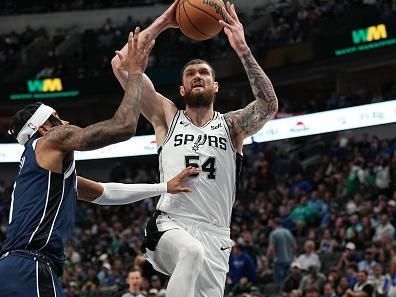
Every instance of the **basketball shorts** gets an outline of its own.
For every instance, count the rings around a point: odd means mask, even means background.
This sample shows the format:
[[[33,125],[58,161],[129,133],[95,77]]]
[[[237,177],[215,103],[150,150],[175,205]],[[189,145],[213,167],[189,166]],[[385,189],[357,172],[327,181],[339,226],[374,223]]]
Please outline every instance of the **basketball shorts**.
[[[155,250],[156,245],[166,231],[173,230],[178,230],[168,233],[178,237],[179,232],[187,232],[203,246],[205,251],[203,266],[198,276],[195,288],[195,297],[222,297],[224,294],[224,290],[226,279],[226,275],[229,270],[229,258],[232,246],[229,228],[222,228],[214,226],[210,224],[179,216],[169,215],[157,210],[146,226],[146,235],[142,245],[142,250],[146,258],[153,266],[156,270],[168,275],[173,273],[165,267],[159,267],[154,259],[161,257],[160,251]],[[168,254],[161,256],[172,257]]]
[[[48,261],[41,257],[36,257],[23,253],[11,252],[3,255],[0,260],[0,297],[59,297],[63,296],[62,293],[61,285]]]

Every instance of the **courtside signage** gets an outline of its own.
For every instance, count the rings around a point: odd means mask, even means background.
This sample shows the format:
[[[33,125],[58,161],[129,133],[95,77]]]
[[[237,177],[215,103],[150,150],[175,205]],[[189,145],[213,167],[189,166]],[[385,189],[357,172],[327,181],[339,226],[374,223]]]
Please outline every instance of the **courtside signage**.
[[[371,26],[354,30],[350,32],[352,46],[335,50],[334,55],[339,56],[349,54],[357,52],[370,50],[396,44],[396,38],[390,38],[389,29],[385,24],[378,24]]]
[[[265,142],[293,138],[326,133],[392,123],[396,123],[396,100],[364,105],[309,114],[271,120],[257,133],[253,136],[246,139],[243,144],[247,145],[256,142]],[[125,157],[157,154],[157,149],[156,140],[154,135],[148,135],[146,136],[136,136],[126,141],[93,151],[76,152],[75,155],[76,160],[84,160]],[[0,147],[0,162],[19,162],[20,157],[23,153],[24,147],[18,144],[2,144]]]
[[[48,79],[36,80],[30,80],[26,81],[26,93],[20,93],[10,94],[9,99],[14,100],[41,99],[63,98],[74,97],[79,96],[80,92],[77,90],[64,90],[63,82],[62,82],[61,78],[46,78]]]

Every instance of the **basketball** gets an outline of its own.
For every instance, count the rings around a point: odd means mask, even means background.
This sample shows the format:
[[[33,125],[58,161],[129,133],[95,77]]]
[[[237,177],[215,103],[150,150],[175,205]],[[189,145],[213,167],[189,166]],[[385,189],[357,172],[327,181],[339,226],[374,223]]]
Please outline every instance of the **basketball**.
[[[176,15],[176,20],[183,34],[194,40],[207,40],[217,35],[221,31],[223,27],[219,24],[218,20],[225,20],[221,7],[225,7],[223,0],[181,0],[177,6]]]

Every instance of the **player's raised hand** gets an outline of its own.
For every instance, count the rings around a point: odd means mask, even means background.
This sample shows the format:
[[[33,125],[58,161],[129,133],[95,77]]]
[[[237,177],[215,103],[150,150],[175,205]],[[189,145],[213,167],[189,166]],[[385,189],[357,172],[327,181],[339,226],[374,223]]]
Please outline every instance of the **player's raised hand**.
[[[121,69],[126,71],[131,74],[132,73],[143,73],[147,67],[148,59],[150,53],[156,41],[150,39],[150,34],[145,34],[143,39],[139,40],[140,28],[136,26],[134,33],[130,32],[128,40],[128,51],[125,56],[121,51],[116,51],[116,53],[120,59]]]
[[[175,194],[182,192],[191,192],[191,188],[183,187],[182,182],[183,184],[184,179],[190,176],[197,175],[200,171],[200,169],[196,168],[189,166],[191,167],[188,167],[182,171],[176,176],[167,182],[167,189],[168,193]]]
[[[180,1],[181,0],[175,0],[173,4],[159,17],[166,23],[167,28],[177,28],[179,27],[176,21],[176,10],[177,6]]]
[[[228,38],[231,45],[238,55],[242,55],[249,52],[249,48],[246,42],[244,32],[244,28],[237,15],[234,4],[227,1],[226,4],[226,9],[222,8],[226,21],[220,20],[219,19],[219,23],[224,27],[224,31]]]

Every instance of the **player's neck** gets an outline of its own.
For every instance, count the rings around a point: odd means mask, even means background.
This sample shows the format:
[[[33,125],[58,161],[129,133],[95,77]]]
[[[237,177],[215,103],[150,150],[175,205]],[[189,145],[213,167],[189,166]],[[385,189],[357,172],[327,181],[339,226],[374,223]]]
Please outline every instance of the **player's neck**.
[[[213,105],[212,105],[208,107],[192,107],[186,106],[186,108],[185,112],[189,118],[190,118],[194,125],[198,126],[199,127],[204,125],[208,122],[213,119],[214,115]]]

